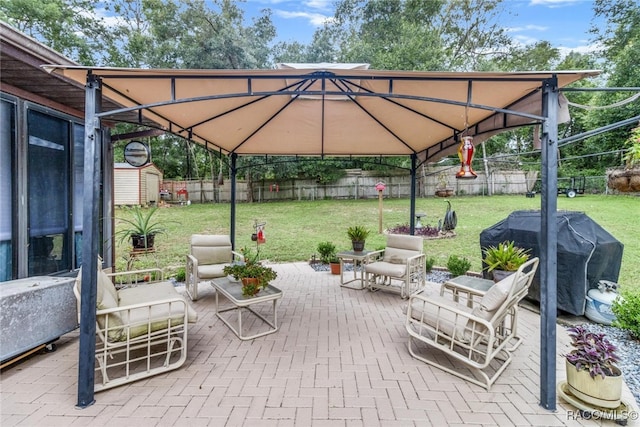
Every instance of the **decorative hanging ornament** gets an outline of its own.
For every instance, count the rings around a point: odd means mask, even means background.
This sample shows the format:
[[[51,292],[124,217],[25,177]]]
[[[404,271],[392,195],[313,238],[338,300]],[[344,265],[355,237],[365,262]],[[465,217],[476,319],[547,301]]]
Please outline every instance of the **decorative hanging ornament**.
[[[461,179],[473,179],[477,178],[477,174],[472,170],[472,162],[474,153],[473,138],[470,136],[466,136],[461,138],[461,142],[458,148],[458,154],[461,164],[460,171],[456,174],[456,178]]]

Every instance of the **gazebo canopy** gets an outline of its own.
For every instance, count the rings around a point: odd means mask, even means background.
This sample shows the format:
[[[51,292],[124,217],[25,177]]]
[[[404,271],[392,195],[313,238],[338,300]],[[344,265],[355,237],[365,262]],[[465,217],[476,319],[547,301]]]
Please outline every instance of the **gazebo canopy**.
[[[101,120],[126,121],[158,127],[225,154],[231,154],[231,216],[230,235],[235,237],[235,155],[375,156],[410,155],[412,180],[410,215],[410,229],[414,232],[416,160],[433,161],[455,150],[459,136],[473,136],[480,140],[503,130],[532,123],[543,123],[541,158],[543,172],[541,274],[541,344],[541,405],[555,409],[555,364],[555,317],[557,286],[555,266],[557,251],[555,215],[557,204],[557,123],[567,118],[558,89],[580,79],[598,75],[598,71],[527,72],[511,73],[446,73],[367,70],[367,64],[283,64],[276,70],[166,70],[103,68],[51,65],[44,68],[85,86],[85,160],[84,181],[85,185],[83,223],[94,225],[83,231],[83,283],[91,284],[82,288],[78,406],[85,407],[93,402],[93,362],[92,348],[94,344],[96,272],[90,267],[97,256],[99,235],[97,227],[100,173]],[[110,109],[100,102],[101,96],[123,107]]]
[[[281,64],[278,70],[216,70],[95,68],[72,66],[47,66],[48,70],[84,84],[90,74],[101,80],[103,96],[124,106],[97,114],[103,120],[128,121],[158,127],[225,154],[251,155],[360,156],[416,155],[423,161],[431,161],[453,152],[459,135],[487,137],[504,129],[543,121],[541,110],[541,87],[545,80],[556,77],[559,88],[586,77],[596,76],[599,71],[575,71],[496,73],[467,72],[463,73],[390,71],[369,70],[367,64]]]

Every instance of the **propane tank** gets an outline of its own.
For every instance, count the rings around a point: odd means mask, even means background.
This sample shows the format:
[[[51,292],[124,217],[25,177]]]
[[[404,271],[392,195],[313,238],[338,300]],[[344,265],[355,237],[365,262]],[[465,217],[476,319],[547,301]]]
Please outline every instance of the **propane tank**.
[[[620,295],[617,291],[617,284],[606,280],[602,280],[598,282],[598,288],[594,288],[588,291],[586,299],[587,300],[585,313],[586,317],[595,322],[607,325],[611,325],[615,319],[615,315],[611,308],[612,302]]]

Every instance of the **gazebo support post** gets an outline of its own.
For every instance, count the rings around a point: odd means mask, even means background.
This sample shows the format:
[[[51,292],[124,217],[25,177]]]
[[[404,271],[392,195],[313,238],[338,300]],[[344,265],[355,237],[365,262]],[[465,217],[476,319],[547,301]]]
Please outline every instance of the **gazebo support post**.
[[[101,111],[101,92],[99,78],[89,73],[85,88],[85,122],[83,200],[82,274],[80,322],[78,376],[78,392],[77,407],[86,408],[94,403],[96,324],[97,274],[96,262],[98,258],[100,241],[99,226],[100,222],[99,207],[101,176],[100,170],[102,147],[101,119],[95,115]]]
[[[541,247],[540,304],[541,319],[540,332],[541,353],[540,374],[540,405],[546,409],[551,410],[556,410],[556,331],[557,309],[557,188],[558,134],[557,124],[558,106],[558,87],[556,75],[544,81],[542,88],[542,112],[544,116],[541,152],[542,156],[541,179],[542,186],[541,215],[541,237],[543,243]]]
[[[232,249],[235,249],[235,242],[236,220],[236,195],[237,161],[237,153],[230,153],[231,184],[230,189],[231,193],[230,198],[230,236]]]
[[[415,221],[416,189],[416,182],[417,156],[414,152],[411,156],[411,174],[410,197],[410,234],[413,235],[415,234]]]

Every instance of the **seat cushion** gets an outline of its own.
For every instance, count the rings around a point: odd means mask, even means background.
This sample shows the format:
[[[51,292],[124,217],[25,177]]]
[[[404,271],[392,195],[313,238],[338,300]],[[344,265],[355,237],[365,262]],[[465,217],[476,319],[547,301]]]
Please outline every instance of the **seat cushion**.
[[[424,304],[422,300],[416,298],[411,300],[411,317],[427,325],[445,335],[453,338],[458,341],[464,342],[468,342],[468,333],[467,329],[468,319],[446,309],[439,309],[431,303]],[[455,302],[449,298],[438,295],[433,295],[428,298],[440,306],[455,308],[466,313],[471,313],[472,309],[464,304]]]
[[[98,268],[97,276],[96,297],[96,309],[99,310],[113,309],[118,307],[118,298],[116,289],[108,275]],[[96,321],[102,334],[108,336],[108,340],[120,340],[122,335],[122,320],[119,313],[113,313],[106,315],[97,315]],[[76,286],[80,295],[82,286],[82,266],[78,272],[76,280]],[[81,301],[78,301],[78,310],[80,310]]]
[[[481,300],[480,304],[486,311],[494,311],[500,307],[505,300],[513,284],[516,274],[513,274],[503,279],[489,288]]]
[[[225,276],[223,269],[226,264],[219,264],[203,265],[199,264],[197,272],[199,279],[209,279],[221,277]]]
[[[161,304],[152,306],[150,310],[146,306],[121,313],[123,325],[127,325],[129,338],[135,338],[149,333],[167,328],[170,320],[172,327],[183,323],[184,309],[181,304]],[[150,303],[164,299],[179,297],[185,301],[189,324],[197,321],[197,313],[176,290],[171,282],[160,282],[119,290],[120,307],[137,304]],[[127,332],[123,326],[120,338],[110,337],[114,341],[122,341],[127,339]]]
[[[398,264],[384,261],[380,261],[365,265],[365,272],[374,274],[387,276],[397,278],[401,278],[405,276],[406,270],[406,264]]]
[[[232,252],[232,247],[230,237],[226,235],[191,235],[191,254],[198,260],[198,264],[201,265],[221,264],[231,262],[233,257]]]
[[[423,249],[423,241],[422,237],[416,236],[393,234],[389,234],[387,237],[387,242],[386,247],[390,247],[412,251],[416,252],[421,253]]]

